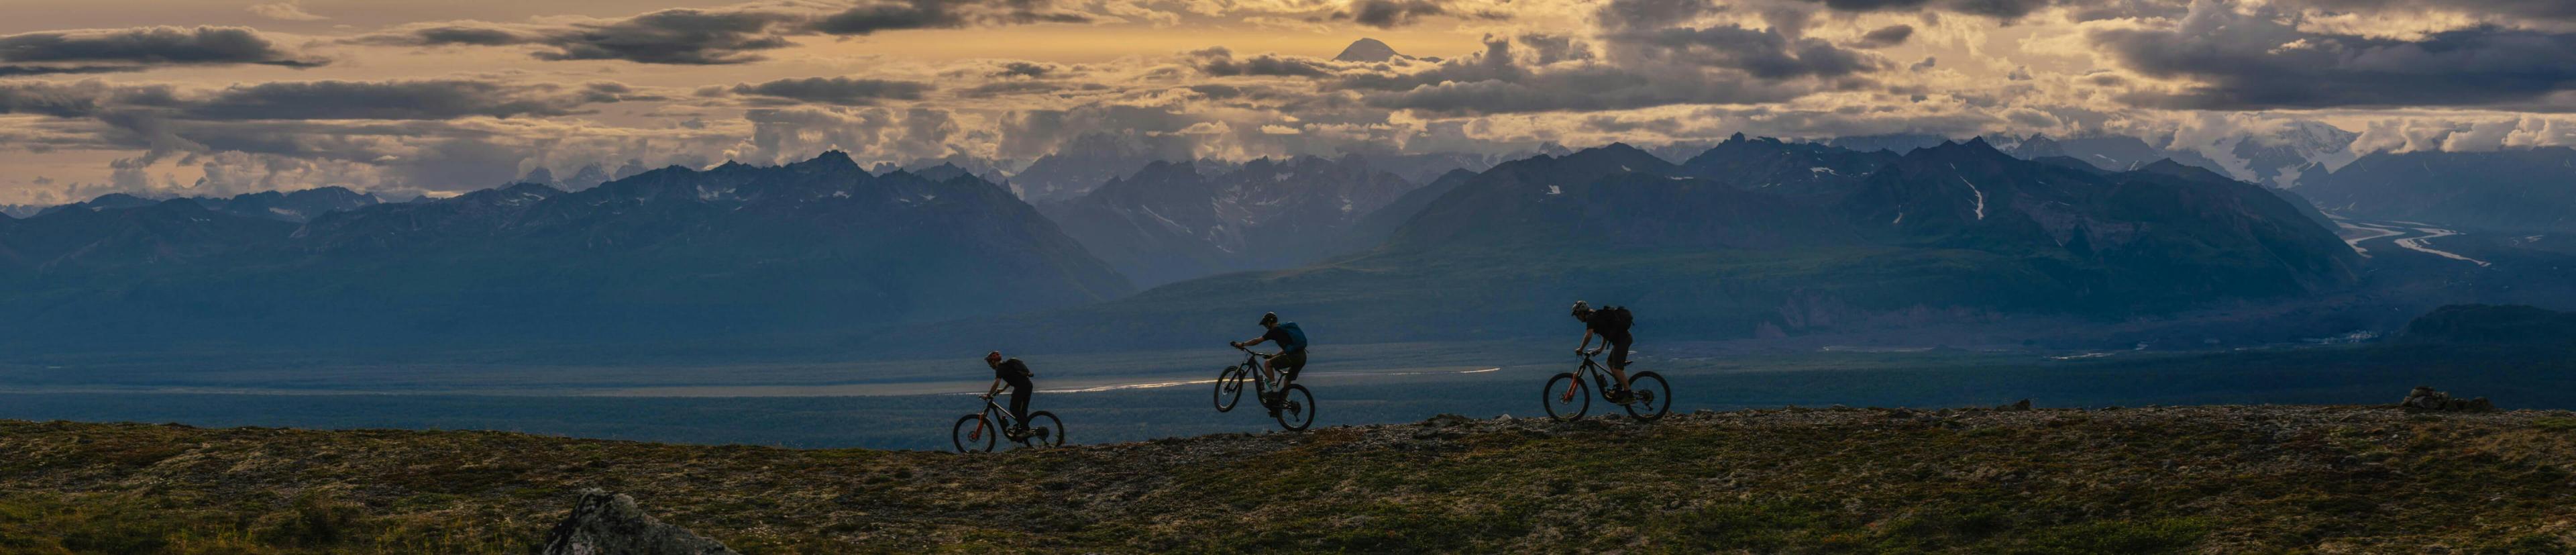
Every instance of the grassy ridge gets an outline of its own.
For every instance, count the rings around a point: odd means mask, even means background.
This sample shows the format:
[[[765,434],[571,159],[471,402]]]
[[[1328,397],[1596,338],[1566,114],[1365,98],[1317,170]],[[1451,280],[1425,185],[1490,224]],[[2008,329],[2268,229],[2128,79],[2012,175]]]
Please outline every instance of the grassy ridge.
[[[1682,415],[1657,425],[1482,420],[1326,429],[1306,434],[1228,435],[994,455],[647,444],[480,432],[212,430],[176,426],[0,422],[0,552],[61,553],[527,552],[584,486],[629,492],[662,518],[753,553],[921,552],[1350,551],[1912,552],[2049,553],[2417,551],[2438,544],[2463,553],[2550,553],[2576,549],[2576,418],[2563,411],[2424,416],[2366,407],[2194,407],[2089,411],[1778,410]]]

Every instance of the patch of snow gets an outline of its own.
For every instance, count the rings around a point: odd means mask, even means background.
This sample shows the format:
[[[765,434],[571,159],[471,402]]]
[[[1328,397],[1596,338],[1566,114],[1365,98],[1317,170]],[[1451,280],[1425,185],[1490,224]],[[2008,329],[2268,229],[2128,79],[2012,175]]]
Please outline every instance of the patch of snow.
[[[1959,176],[1963,183],[1970,187],[1975,196],[1975,210],[1976,218],[1981,221],[1986,215],[1986,197],[1979,188],[1972,183],[1967,181],[1963,176]]]
[[[1560,186],[1549,185],[1547,195],[1561,195],[1562,191]]]
[[[1904,218],[1906,214],[1901,211],[1891,223],[1891,225],[1900,225]]]
[[[1828,167],[1810,167],[1811,174],[1818,173],[1833,175],[1840,175],[1839,173]]]

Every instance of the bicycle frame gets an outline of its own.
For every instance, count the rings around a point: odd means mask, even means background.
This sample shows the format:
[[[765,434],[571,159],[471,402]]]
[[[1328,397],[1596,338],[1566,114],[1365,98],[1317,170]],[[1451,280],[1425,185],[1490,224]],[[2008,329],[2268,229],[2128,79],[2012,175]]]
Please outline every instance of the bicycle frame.
[[[988,421],[1007,429],[1011,423],[1009,412],[994,399],[988,398],[984,399],[987,405],[983,410],[987,418],[979,419],[975,429],[968,434],[968,440],[972,441],[981,439]]]
[[[1271,393],[1277,384],[1273,383],[1270,377],[1272,370],[1267,370],[1267,359],[1276,355],[1243,349],[1248,354],[1241,368],[1255,381],[1255,391],[1262,393]]]
[[[1603,390],[1603,395],[1607,398],[1608,394],[1607,389],[1608,381],[1604,375],[1608,372],[1594,360],[1594,355],[1587,352],[1581,355],[1582,361],[1577,372],[1582,375],[1578,379],[1570,381],[1567,389],[1559,398],[1570,402],[1580,389],[1584,378],[1589,378],[1596,384],[1594,388]]]

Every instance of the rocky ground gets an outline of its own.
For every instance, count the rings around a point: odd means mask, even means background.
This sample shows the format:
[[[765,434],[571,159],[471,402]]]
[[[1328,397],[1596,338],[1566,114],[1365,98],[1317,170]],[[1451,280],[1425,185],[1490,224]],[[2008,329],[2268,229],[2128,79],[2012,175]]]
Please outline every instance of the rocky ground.
[[[747,553],[946,552],[1485,552],[2424,553],[2565,553],[2576,549],[2576,412],[2428,413],[2385,407],[2211,406],[2082,410],[1791,409],[1676,415],[1662,422],[1436,419],[1416,424],[1321,429],[1308,433],[1239,434],[991,454],[682,446],[479,432],[220,430],[163,425],[0,422],[0,552],[230,553],[375,552],[532,553],[588,487],[630,494],[651,514]]]

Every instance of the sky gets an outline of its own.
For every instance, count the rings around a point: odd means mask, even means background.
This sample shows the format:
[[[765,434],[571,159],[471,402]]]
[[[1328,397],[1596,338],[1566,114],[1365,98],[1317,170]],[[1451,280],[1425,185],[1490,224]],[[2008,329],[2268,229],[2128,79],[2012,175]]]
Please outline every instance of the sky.
[[[2166,147],[2247,135],[2265,141],[2297,122],[2321,122],[2359,133],[2356,151],[2480,150],[2576,144],[2576,1],[2540,0],[780,0],[457,0],[439,1],[13,0],[0,7],[0,204],[53,204],[114,192],[207,196],[340,185],[402,197],[495,187],[541,167],[562,176],[594,164],[605,170],[742,162],[773,165],[842,149],[864,163],[970,160],[1012,170],[1067,146],[1114,144],[1226,159],[1350,152],[1519,152],[1545,145],[1712,143],[1734,133],[1810,139],[1887,133],[2129,135]],[[1382,61],[1333,59],[1359,38],[1377,38],[1405,56]]]

